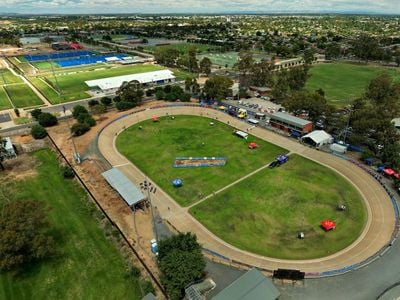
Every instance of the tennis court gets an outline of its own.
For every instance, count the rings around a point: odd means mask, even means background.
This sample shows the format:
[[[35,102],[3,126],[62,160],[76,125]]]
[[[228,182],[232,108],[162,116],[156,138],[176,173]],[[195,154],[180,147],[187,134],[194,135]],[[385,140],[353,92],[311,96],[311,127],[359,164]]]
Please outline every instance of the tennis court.
[[[65,60],[55,60],[54,62],[61,67],[70,67],[75,66],[92,64],[108,62],[113,62],[122,60],[127,57],[126,55],[122,54],[110,54],[108,55],[94,55],[81,56],[77,58]]]
[[[85,56],[94,55],[94,53],[90,51],[71,51],[69,52],[60,52],[49,54],[28,55],[24,56],[25,59],[30,62],[40,61],[53,60],[64,59],[74,57]]]

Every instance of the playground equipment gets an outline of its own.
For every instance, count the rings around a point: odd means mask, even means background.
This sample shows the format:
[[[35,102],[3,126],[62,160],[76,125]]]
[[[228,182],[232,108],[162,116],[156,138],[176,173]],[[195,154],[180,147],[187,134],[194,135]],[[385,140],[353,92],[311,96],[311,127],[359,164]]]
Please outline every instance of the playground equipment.
[[[156,116],[152,116],[152,121],[154,122],[158,122],[159,120],[160,119]]]
[[[272,168],[280,166],[287,162],[289,159],[290,158],[286,155],[279,155],[274,161],[270,163],[269,167]]]
[[[326,231],[328,231],[336,229],[336,223],[329,219],[327,219],[325,220],[320,222],[322,228]]]

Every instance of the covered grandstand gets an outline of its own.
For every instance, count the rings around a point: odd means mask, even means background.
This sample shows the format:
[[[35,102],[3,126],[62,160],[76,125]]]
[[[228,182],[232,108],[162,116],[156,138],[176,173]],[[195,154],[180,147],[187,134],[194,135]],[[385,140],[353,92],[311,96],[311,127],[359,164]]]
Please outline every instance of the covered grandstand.
[[[84,81],[88,86],[92,88],[99,88],[102,92],[107,93],[113,93],[125,82],[137,81],[142,84],[145,85],[153,84],[156,85],[174,82],[176,77],[174,76],[172,71],[168,70],[160,70],[151,72],[141,73],[119,76],[100,79],[94,80]]]
[[[112,187],[117,191],[127,204],[132,209],[138,204],[146,200],[147,199],[142,193],[120,170],[116,168],[111,169],[102,173],[102,175],[110,185]]]

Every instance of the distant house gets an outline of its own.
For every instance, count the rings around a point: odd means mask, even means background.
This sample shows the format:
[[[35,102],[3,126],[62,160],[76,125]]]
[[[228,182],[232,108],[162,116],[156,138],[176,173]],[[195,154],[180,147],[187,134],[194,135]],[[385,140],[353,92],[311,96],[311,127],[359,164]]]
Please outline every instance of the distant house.
[[[249,88],[250,90],[255,92],[262,96],[264,96],[268,95],[272,93],[272,89],[268,87],[262,87],[250,86]]]
[[[270,279],[265,276],[257,269],[253,268],[240,277],[227,287],[218,294],[211,299],[214,300],[275,300],[280,297],[280,293],[274,285]]]

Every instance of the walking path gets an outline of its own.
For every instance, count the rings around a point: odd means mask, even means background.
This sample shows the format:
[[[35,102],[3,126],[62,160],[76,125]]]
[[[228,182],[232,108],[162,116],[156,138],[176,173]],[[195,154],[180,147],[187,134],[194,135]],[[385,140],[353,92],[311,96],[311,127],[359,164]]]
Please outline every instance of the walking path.
[[[188,213],[186,208],[182,208],[167,194],[157,185],[157,192],[152,198],[152,202],[157,209],[162,218],[167,220],[180,231],[185,232],[191,231],[195,233],[203,247],[226,256],[233,260],[261,268],[272,270],[279,268],[299,269],[307,273],[317,273],[345,268],[351,265],[365,261],[391,242],[392,236],[395,226],[395,216],[393,207],[385,191],[374,178],[360,168],[349,162],[326,153],[309,148],[295,141],[266,130],[257,127],[250,130],[253,135],[287,149],[291,152],[298,154],[317,162],[337,172],[351,182],[364,198],[368,217],[364,230],[356,241],[346,248],[332,255],[318,259],[306,260],[285,260],[265,257],[239,249],[227,243],[216,236],[201,224]],[[129,126],[150,118],[155,114],[159,116],[168,115],[198,115],[212,118],[226,123],[241,130],[248,128],[248,124],[221,112],[197,107],[167,107],[157,109],[147,110],[119,119],[105,127],[99,136],[99,150],[112,166],[117,167],[122,171],[137,185],[148,177],[119,153],[115,145],[116,136]]]
[[[270,163],[267,164],[252,172],[227,185],[220,189],[210,194],[196,202],[185,208],[187,212],[191,207],[193,207],[214,196],[235,185],[248,178],[254,175],[268,167],[269,167]],[[286,154],[289,155],[293,153],[291,153]]]

